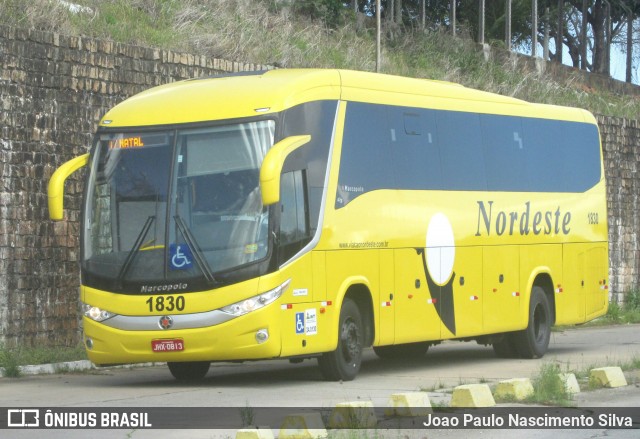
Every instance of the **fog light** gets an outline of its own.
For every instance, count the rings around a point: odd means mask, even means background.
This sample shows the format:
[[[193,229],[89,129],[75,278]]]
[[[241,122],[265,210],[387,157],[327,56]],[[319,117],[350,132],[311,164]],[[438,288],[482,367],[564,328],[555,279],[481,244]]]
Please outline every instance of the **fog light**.
[[[94,344],[92,339],[87,337],[85,341],[86,348],[89,350],[93,349],[93,346]]]
[[[257,331],[255,337],[258,344],[261,344],[267,341],[269,337],[269,334],[267,329],[262,329]]]

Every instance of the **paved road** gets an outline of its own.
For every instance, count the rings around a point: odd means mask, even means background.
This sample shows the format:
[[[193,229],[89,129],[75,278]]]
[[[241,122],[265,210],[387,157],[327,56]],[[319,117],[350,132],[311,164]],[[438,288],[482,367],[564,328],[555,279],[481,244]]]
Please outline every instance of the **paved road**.
[[[0,407],[52,406],[75,407],[162,407],[169,406],[210,407],[332,407],[339,402],[359,400],[372,401],[375,406],[386,406],[390,394],[403,391],[429,390],[486,380],[490,382],[509,378],[534,376],[545,362],[555,362],[566,370],[582,370],[595,366],[614,365],[640,357],[640,325],[600,328],[585,328],[553,333],[549,353],[541,360],[496,359],[491,348],[471,343],[448,342],[432,348],[424,359],[409,361],[383,361],[367,350],[360,375],[353,382],[335,383],[322,381],[314,360],[292,365],[285,361],[275,361],[238,364],[223,363],[213,364],[205,380],[198,384],[177,384],[164,366],[128,369],[103,369],[77,374],[29,376],[18,379],[0,378]],[[581,394],[577,401],[580,406],[617,405],[640,407],[640,388],[633,384],[624,390]],[[91,431],[92,437],[127,437],[140,438],[165,436],[170,432],[157,430]],[[404,431],[392,431],[390,437],[462,437],[464,431]],[[172,432],[171,437],[235,437],[235,431],[192,431]],[[0,437],[38,437],[25,432],[13,431],[0,431]],[[446,401],[450,396],[444,392],[432,391],[432,401]],[[483,438],[504,437],[506,430],[488,430]],[[47,437],[77,437],[58,430],[48,432]],[[624,436],[625,432],[602,430],[609,437],[636,437]],[[529,434],[540,433],[537,429],[523,432],[525,438]],[[79,437],[85,437],[87,432],[77,431]]]

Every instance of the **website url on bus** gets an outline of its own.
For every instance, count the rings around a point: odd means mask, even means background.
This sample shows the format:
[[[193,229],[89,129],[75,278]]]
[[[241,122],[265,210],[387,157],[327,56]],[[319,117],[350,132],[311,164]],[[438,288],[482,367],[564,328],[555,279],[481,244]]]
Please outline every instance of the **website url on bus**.
[[[364,242],[358,242],[340,243],[339,246],[342,249],[357,249],[380,248],[387,248],[389,245],[388,241],[368,241]]]

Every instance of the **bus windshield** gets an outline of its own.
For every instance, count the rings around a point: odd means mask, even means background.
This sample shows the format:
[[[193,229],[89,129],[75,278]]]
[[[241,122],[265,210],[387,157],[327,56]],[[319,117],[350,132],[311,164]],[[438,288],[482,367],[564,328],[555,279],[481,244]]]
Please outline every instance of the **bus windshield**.
[[[203,128],[179,130],[101,133],[97,136],[92,154],[83,237],[83,276],[101,279],[101,285],[116,290],[126,284],[192,281],[206,279],[208,286],[215,282],[215,273],[227,271],[265,258],[268,253],[269,210],[262,205],[259,183],[259,169],[265,154],[274,142],[275,123],[271,119],[255,122]]]

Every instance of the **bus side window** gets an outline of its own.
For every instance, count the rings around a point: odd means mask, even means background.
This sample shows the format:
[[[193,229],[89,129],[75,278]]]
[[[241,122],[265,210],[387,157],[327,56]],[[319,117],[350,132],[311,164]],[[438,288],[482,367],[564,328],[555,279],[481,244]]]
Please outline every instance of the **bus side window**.
[[[478,191],[487,191],[487,184],[483,146],[479,136],[481,132],[479,114],[450,111],[437,111],[436,120],[442,172],[444,186],[449,190]]]
[[[307,194],[306,170],[296,170],[283,173],[281,177],[280,218],[279,262],[282,263],[291,258],[308,243],[310,238],[309,225],[309,214]]]
[[[394,133],[391,144],[393,173],[395,184],[393,188],[404,190],[433,190],[442,188],[441,162],[435,123],[435,112],[431,110],[419,109],[418,110],[388,106],[387,111],[390,126]]]

